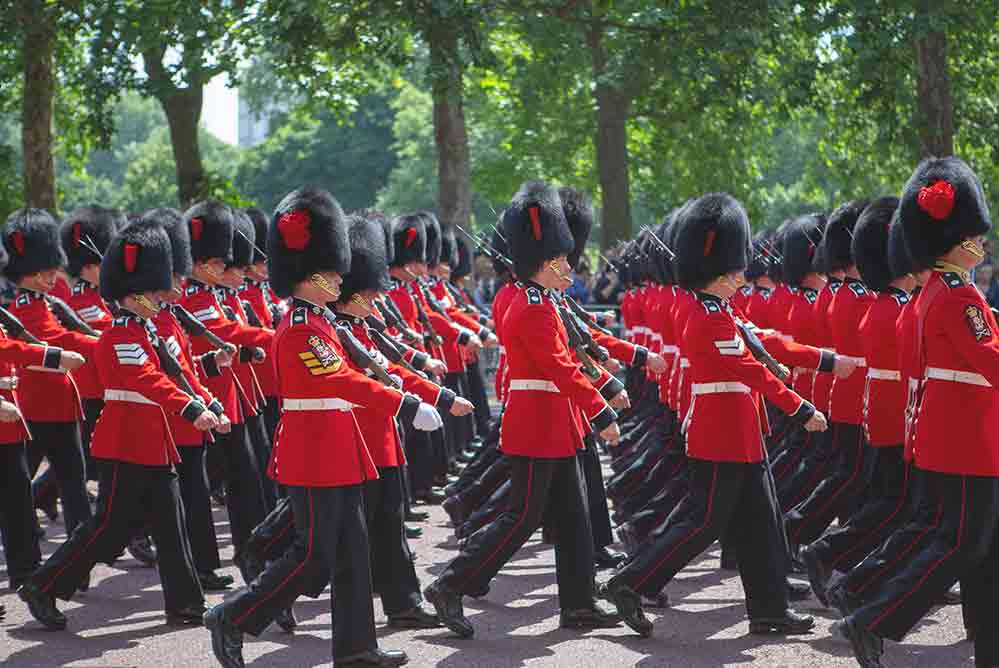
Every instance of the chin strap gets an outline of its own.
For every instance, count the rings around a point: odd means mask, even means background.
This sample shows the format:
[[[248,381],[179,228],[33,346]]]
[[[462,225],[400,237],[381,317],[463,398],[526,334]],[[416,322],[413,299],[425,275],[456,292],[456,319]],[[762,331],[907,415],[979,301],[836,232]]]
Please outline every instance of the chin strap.
[[[984,250],[979,243],[971,239],[966,239],[959,244],[962,249],[980,259],[985,257],[985,254]]]
[[[159,312],[160,308],[145,296],[146,295],[137,294],[132,297],[136,303],[155,314]]]
[[[315,273],[310,278],[310,280],[316,287],[330,295],[333,301],[337,300],[339,297],[339,290],[334,286],[323,276],[321,274]]]
[[[359,294],[354,294],[351,298],[351,302],[365,310],[369,315],[374,315],[374,310],[370,301],[365,299]]]
[[[548,266],[554,275],[562,281],[571,282],[571,277],[562,272],[558,264],[558,260],[553,259],[549,261]]]

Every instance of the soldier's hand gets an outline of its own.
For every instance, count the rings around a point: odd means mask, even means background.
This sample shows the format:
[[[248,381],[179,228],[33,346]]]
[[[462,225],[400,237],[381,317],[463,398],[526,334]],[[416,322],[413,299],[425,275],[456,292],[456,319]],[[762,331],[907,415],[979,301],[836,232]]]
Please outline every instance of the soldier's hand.
[[[210,411],[206,410],[194,421],[193,425],[197,430],[205,432],[215,429],[219,426],[219,419]]]
[[[461,397],[456,397],[450,409],[450,413],[454,416],[462,416],[470,414],[474,409],[474,405],[467,400]]]
[[[215,351],[215,360],[218,367],[221,368],[230,367],[233,360],[233,353],[226,349],[219,349]]]
[[[646,364],[647,368],[655,375],[659,375],[667,371],[667,365],[665,359],[657,353],[649,352]]]
[[[18,376],[10,376],[0,377],[0,389],[5,390],[15,390],[18,385]]]
[[[435,358],[432,358],[426,362],[424,369],[432,375],[437,376],[443,376],[447,373],[447,368],[444,362]]]
[[[228,416],[224,414],[217,416],[218,422],[218,426],[214,430],[221,434],[227,434],[231,432],[232,425],[230,420]]]
[[[833,373],[837,378],[845,378],[851,375],[857,368],[856,362],[850,359],[837,355],[834,362]]]
[[[600,438],[610,445],[615,446],[619,443],[620,437],[620,431],[617,423],[615,421],[599,433]]]
[[[621,370],[621,365],[616,359],[609,357],[603,364],[604,368],[608,371],[612,373],[616,373]]]
[[[616,323],[617,319],[617,315],[615,311],[609,310],[603,312],[602,315],[604,319],[607,324],[612,324]]]
[[[83,365],[86,360],[84,356],[79,353],[73,351],[63,350],[60,356],[60,368],[69,371],[76,369]]]
[[[622,390],[609,401],[610,406],[616,410],[624,410],[630,408],[630,399],[626,390]]]
[[[483,342],[483,347],[492,348],[498,346],[499,344],[498,338],[496,336],[493,332],[489,332]]]
[[[421,402],[418,408],[412,424],[417,430],[424,431],[435,431],[443,426],[443,421],[436,408],[427,403]]]
[[[825,432],[828,426],[825,416],[820,412],[816,411],[810,419],[804,425],[805,430],[811,432]]]
[[[473,334],[465,345],[468,350],[473,354],[477,354],[481,349],[483,344],[482,343],[478,336]]]
[[[0,400],[0,422],[5,422],[10,423],[19,421],[21,418],[21,414],[17,406],[12,402],[5,400]]]

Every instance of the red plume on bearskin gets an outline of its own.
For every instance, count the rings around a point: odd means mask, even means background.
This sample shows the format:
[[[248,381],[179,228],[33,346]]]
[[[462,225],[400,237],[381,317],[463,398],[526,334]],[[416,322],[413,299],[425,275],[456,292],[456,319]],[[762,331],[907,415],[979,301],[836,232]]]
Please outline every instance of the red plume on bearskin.
[[[534,206],[528,208],[528,215],[529,213],[532,229],[532,233],[536,241],[541,241],[542,237],[542,233],[540,221],[540,212],[538,207]]]
[[[707,257],[710,253],[715,241],[716,235],[716,230],[709,230],[707,231],[703,250],[703,256]]]
[[[201,218],[192,218],[190,221],[190,235],[192,240],[197,241],[201,239],[203,231],[204,223]]]
[[[15,249],[18,254],[23,256],[25,252],[25,241],[23,233],[20,231],[16,231],[12,236],[12,241]]]
[[[953,186],[945,180],[938,180],[930,186],[921,188],[917,197],[918,206],[932,218],[938,221],[945,220],[953,210],[956,192]]]
[[[406,230],[405,235],[404,245],[406,248],[410,248],[416,239],[418,235],[418,231],[414,228],[410,228]]]
[[[81,239],[81,227],[80,223],[74,223],[72,231],[73,243],[74,247],[79,247]]]
[[[128,273],[134,273],[137,267],[139,251],[139,246],[132,243],[125,243],[123,249],[123,259],[125,271]]]
[[[294,210],[282,214],[277,222],[278,229],[288,249],[300,251],[305,249],[311,238],[310,228],[311,219],[309,213],[303,210]]]

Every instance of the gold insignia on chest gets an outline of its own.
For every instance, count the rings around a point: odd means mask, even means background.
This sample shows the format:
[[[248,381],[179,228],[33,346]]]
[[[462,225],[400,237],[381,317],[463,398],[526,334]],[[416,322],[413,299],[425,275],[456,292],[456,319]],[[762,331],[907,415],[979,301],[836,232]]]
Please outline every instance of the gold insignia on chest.
[[[310,350],[298,354],[312,375],[324,375],[337,372],[342,364],[342,360],[328,343],[317,336],[309,336],[308,342]]]
[[[991,337],[991,331],[983,313],[979,307],[975,305],[968,305],[965,309],[965,313],[967,321],[972,333],[975,337],[976,341],[982,341]]]

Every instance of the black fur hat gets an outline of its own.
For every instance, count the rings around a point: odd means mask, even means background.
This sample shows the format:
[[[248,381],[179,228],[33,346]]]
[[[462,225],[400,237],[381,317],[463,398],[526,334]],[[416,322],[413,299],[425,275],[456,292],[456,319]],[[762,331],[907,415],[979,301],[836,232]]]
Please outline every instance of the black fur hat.
[[[257,253],[255,249],[256,239],[256,233],[254,223],[246,213],[238,209],[233,211],[234,233],[232,259],[226,265],[238,267],[247,267],[254,263]]]
[[[869,204],[869,200],[852,200],[841,205],[829,215],[822,243],[822,262],[825,273],[843,270],[855,264],[852,252],[852,240],[853,230],[860,215]]]
[[[404,266],[413,262],[427,262],[427,234],[425,222],[420,214],[405,214],[394,219],[392,223],[393,232],[394,258],[390,266]]]
[[[268,267],[271,286],[280,297],[287,297],[292,294],[295,286],[316,272],[330,271],[343,274],[349,271],[351,258],[346,217],[340,205],[328,191],[312,187],[306,187],[290,192],[276,207],[268,232]]]
[[[510,257],[514,265],[514,273],[522,280],[526,280],[538,272],[544,262],[562,255],[567,255],[574,250],[574,240],[565,217],[557,190],[543,181],[530,181],[523,184],[504,213],[503,224],[504,233],[509,243]]]
[[[61,242],[67,257],[67,272],[77,278],[85,265],[101,263],[101,257],[98,253],[103,254],[115,233],[127,223],[126,217],[118,210],[105,208],[97,205],[89,205],[75,209],[62,222],[60,228]],[[96,248],[96,253],[92,248]]]
[[[462,278],[471,274],[473,270],[473,256],[471,250],[466,242],[462,239],[456,237],[455,240],[457,256],[457,263],[452,266],[451,273],[452,280],[456,280]]]
[[[30,208],[16,210],[8,217],[4,231],[3,243],[8,254],[9,258],[3,274],[10,280],[16,283],[24,277],[42,271],[61,267],[66,264],[67,260],[60,241],[59,226],[55,218],[45,210]]]
[[[162,226],[149,224],[131,224],[122,230],[112,239],[101,263],[100,286],[101,296],[107,300],[120,300],[127,296],[147,292],[171,290],[173,283],[172,250],[169,238]]]
[[[783,249],[781,275],[784,282],[791,286],[799,287],[806,275],[814,272],[814,258],[822,239],[822,229],[821,222],[815,214],[806,214],[793,219],[783,232]]]
[[[377,223],[383,231],[385,240],[386,258],[388,265],[392,266],[395,256],[395,244],[393,240],[393,231],[392,222],[385,214],[380,211],[371,209],[365,209],[356,213],[366,219]]]
[[[267,260],[266,251],[268,220],[266,213],[258,208],[247,208],[242,211],[252,222],[255,234],[255,247],[252,260],[253,265]]]
[[[744,208],[736,199],[725,193],[710,193],[700,197],[684,209],[679,218],[679,227],[675,250],[677,257],[676,267],[678,283],[683,287],[694,289],[702,288],[716,278],[734,271],[743,270],[748,266],[750,254],[750,230],[748,218]]]
[[[861,277],[868,288],[877,291],[885,291],[894,277],[887,256],[889,229],[899,202],[898,197],[890,196],[876,199],[864,209],[853,230],[852,253]]]
[[[193,266],[189,228],[184,222],[181,214],[178,210],[167,207],[161,207],[145,212],[136,224],[143,225],[157,225],[162,227],[166,232],[171,244],[173,273],[182,277],[190,276]]]
[[[348,217],[348,234],[351,252],[350,269],[343,277],[343,282],[340,288],[340,302],[347,302],[353,295],[366,290],[384,291],[390,288],[387,259],[385,251],[386,245],[383,229],[378,222],[355,214]]]
[[[966,163],[955,157],[925,159],[917,168],[904,187],[899,207],[900,219],[911,256],[917,268],[924,269],[932,266],[936,260],[964,240],[984,234],[991,229],[990,214],[981,183],[978,177]]]
[[[458,264],[458,255],[457,242],[453,228],[449,226],[441,228],[441,247],[439,263],[446,264],[453,269]]]
[[[431,268],[439,264],[442,257],[442,231],[440,223],[434,214],[428,211],[422,211],[417,214],[421,217],[424,223],[426,234],[426,265]]]
[[[219,258],[223,259],[227,264],[233,261],[233,248],[235,224],[232,208],[225,204],[214,200],[207,200],[193,204],[183,215],[183,219],[188,228],[192,249],[192,257],[195,262]]]
[[[594,209],[589,195],[584,191],[568,187],[561,187],[558,191],[566,221],[574,239],[574,247],[567,257],[568,263],[572,268],[576,269],[585,251],[585,247],[594,223]]]
[[[918,270],[909,250],[905,237],[905,229],[900,220],[900,209],[896,208],[892,218],[887,245],[887,258],[893,277],[898,278]]]

